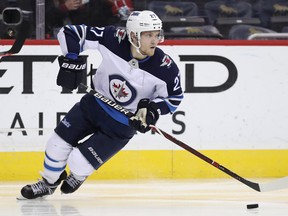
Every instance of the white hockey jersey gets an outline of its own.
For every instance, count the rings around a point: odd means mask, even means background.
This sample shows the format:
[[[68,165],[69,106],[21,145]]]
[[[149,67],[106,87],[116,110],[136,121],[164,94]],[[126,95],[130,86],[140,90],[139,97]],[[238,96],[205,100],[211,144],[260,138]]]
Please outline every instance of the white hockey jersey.
[[[83,25],[67,25],[61,29],[58,34],[58,38],[63,54],[74,53],[78,55],[83,51],[89,49],[97,49],[101,54],[103,59],[97,70],[96,74],[92,77],[95,90],[116,102],[132,112],[136,111],[138,102],[143,98],[147,98],[159,104],[160,114],[173,113],[177,108],[183,98],[183,94],[181,86],[179,69],[170,56],[166,54],[160,49],[156,48],[154,55],[138,61],[132,57],[130,47],[131,45],[127,38],[126,30],[112,26],[102,27],[90,27]],[[99,104],[115,119],[122,122],[121,118],[118,118],[119,113],[104,104]]]

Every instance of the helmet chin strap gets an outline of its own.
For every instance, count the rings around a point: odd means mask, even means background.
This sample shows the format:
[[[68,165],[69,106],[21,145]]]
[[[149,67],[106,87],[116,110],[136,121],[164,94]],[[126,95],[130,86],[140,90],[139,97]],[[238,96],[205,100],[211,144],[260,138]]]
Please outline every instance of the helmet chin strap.
[[[138,46],[133,43],[134,42],[131,43],[135,48],[138,54],[142,55],[143,57],[148,56],[144,53],[143,55],[143,51],[140,49],[141,45],[138,39],[137,42]]]
[[[136,50],[139,54],[143,56],[147,56],[147,54],[146,54],[140,48],[136,48]],[[144,53],[144,54],[143,54]]]

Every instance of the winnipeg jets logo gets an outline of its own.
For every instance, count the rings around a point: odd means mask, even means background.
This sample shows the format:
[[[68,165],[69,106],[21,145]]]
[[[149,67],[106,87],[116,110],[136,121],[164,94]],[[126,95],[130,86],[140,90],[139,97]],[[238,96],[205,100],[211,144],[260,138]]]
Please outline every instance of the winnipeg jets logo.
[[[110,75],[109,77],[110,93],[116,102],[120,105],[127,105],[129,104],[135,99],[136,95],[136,90],[130,84],[130,83],[121,76],[119,75]]]
[[[123,84],[117,84],[113,83],[113,89],[114,97],[118,99],[121,99],[123,97],[127,97],[128,95],[127,91],[126,93],[125,90],[125,85],[126,81],[125,81],[123,82],[121,83]]]
[[[131,13],[131,16],[139,16],[140,12],[139,11],[135,11]]]
[[[116,37],[118,38],[118,42],[120,43],[122,39],[123,41],[126,35],[126,30],[124,29],[117,29],[117,33],[116,31],[115,36]]]
[[[171,58],[167,55],[166,54],[162,60],[162,64],[159,66],[163,67],[161,66],[165,66],[169,67],[172,63],[172,62]]]

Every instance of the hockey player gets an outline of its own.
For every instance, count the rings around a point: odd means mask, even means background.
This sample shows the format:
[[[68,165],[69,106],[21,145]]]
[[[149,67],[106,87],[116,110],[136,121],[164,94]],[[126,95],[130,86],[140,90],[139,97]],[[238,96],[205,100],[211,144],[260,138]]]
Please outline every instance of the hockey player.
[[[181,87],[179,70],[172,58],[156,46],[164,40],[161,21],[156,14],[150,11],[133,11],[127,19],[126,29],[117,28],[113,26],[109,26],[101,28],[82,25],[64,26],[57,35],[63,54],[58,58],[60,67],[57,79],[57,85],[75,90],[81,81],[83,67],[85,70],[85,61],[78,55],[83,51],[89,49],[96,49],[102,54],[102,61],[93,78],[93,83],[95,90],[136,114],[129,119],[123,114],[110,107],[91,94],[85,94],[79,102],[75,104],[55,129],[45,148],[44,171],[41,175],[43,179],[33,184],[24,186],[20,193],[26,200],[53,194],[57,187],[62,182],[60,189],[64,194],[72,193],[78,189],[85,179],[125,146],[137,131],[144,133],[150,130],[149,125],[155,125],[159,116],[174,112],[184,96]],[[65,169],[67,164],[71,173],[67,176]],[[86,137],[84,142],[79,141]]]

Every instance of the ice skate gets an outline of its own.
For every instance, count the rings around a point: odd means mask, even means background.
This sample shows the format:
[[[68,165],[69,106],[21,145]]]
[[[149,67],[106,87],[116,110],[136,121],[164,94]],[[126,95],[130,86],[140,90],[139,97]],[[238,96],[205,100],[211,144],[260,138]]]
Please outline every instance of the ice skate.
[[[67,194],[75,192],[82,184],[86,179],[85,177],[83,180],[79,180],[79,178],[78,178],[72,173],[70,173],[70,174],[63,182],[60,188],[61,192],[65,194]]]
[[[19,199],[35,199],[41,197],[42,197],[53,194],[57,187],[61,182],[62,180],[66,179],[67,175],[67,172],[64,170],[57,181],[53,184],[49,184],[47,180],[44,178],[36,183],[29,185],[24,186],[21,190],[21,193],[22,197],[17,198]]]

